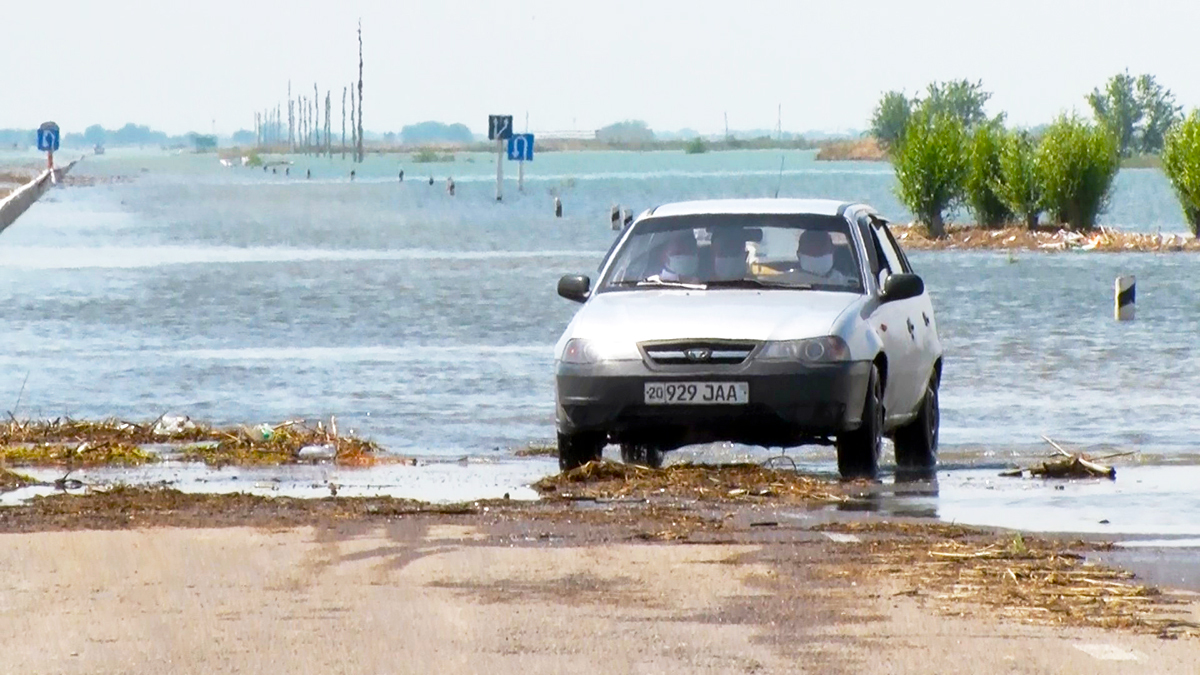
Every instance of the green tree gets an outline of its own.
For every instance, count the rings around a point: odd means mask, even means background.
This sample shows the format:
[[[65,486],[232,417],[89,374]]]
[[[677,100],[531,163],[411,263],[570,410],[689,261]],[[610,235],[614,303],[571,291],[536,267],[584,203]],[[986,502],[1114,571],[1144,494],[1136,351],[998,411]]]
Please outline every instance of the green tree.
[[[1044,193],[1045,203],[1052,214],[1068,223],[1072,230],[1087,230],[1093,227],[1098,216],[1106,207],[1111,194],[1113,181],[1120,167],[1120,156],[1117,139],[1104,128],[1089,124],[1075,117],[1062,116],[1048,128],[1035,153],[1035,173]]]
[[[685,154],[702,154],[708,152],[708,147],[703,138],[698,136],[686,144],[685,149]]]
[[[1180,118],[1181,108],[1176,105],[1173,94],[1157,83],[1153,76],[1144,74],[1135,78],[1126,71],[1110,78],[1103,91],[1096,89],[1087,97],[1097,122],[1108,130],[1118,140],[1120,156],[1127,157],[1137,153],[1156,153],[1162,151],[1165,134]]]
[[[896,191],[898,197],[927,229],[931,237],[945,237],[944,212],[962,200],[969,171],[966,131],[960,119],[948,114],[930,115],[924,111],[917,111],[913,116],[895,153],[893,161],[898,184]]]
[[[641,143],[652,142],[656,139],[654,133],[643,120],[627,120],[611,124],[596,131],[596,140],[608,143]]]
[[[1166,134],[1180,119],[1182,108],[1175,104],[1174,95],[1156,82],[1153,76],[1145,74],[1139,77],[1137,81],[1136,96],[1143,113],[1143,123],[1140,133],[1140,151],[1144,153],[1158,153],[1163,150]]]
[[[1163,170],[1172,184],[1181,204],[1186,219],[1193,235],[1200,236],[1200,110],[1194,110],[1182,123],[1172,128],[1166,135],[1162,156]]]
[[[947,114],[957,118],[965,128],[969,130],[988,121],[984,108],[991,95],[982,89],[982,81],[973,83],[965,79],[940,83],[936,82],[928,84],[926,97],[919,106],[931,115]]]
[[[1035,145],[1027,132],[1019,131],[1005,134],[1001,142],[998,160],[999,173],[993,185],[994,192],[1012,213],[1022,218],[1028,228],[1033,229],[1037,224],[1042,208],[1042,191],[1035,171],[1034,156]]]
[[[913,102],[901,91],[890,91],[884,94],[874,111],[870,123],[870,133],[880,144],[883,148],[890,151],[902,141],[905,128],[908,124],[912,113]]]
[[[970,136],[968,149],[969,171],[965,185],[966,201],[978,224],[989,227],[1001,225],[1011,220],[1012,212],[996,192],[995,186],[1000,177],[1000,157],[1002,145],[1005,137],[1003,128],[998,124],[981,124],[976,127]]]

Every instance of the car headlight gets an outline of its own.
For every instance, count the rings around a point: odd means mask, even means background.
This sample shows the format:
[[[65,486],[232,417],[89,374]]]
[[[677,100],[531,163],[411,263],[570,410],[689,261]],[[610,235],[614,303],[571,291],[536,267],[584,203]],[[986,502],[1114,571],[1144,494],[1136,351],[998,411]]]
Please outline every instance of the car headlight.
[[[629,345],[576,338],[572,338],[565,344],[561,357],[563,363],[582,365],[596,364],[603,362],[625,360],[640,360],[641,356],[634,345]]]
[[[816,338],[798,340],[766,342],[758,357],[759,359],[798,361],[814,363],[829,363],[847,361],[850,356],[850,351],[845,341],[835,335]]]

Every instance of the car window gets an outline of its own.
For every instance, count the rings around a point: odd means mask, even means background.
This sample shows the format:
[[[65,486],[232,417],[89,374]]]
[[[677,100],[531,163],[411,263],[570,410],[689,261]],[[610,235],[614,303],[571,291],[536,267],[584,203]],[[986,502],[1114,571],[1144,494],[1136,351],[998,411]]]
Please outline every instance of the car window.
[[[891,273],[904,273],[905,267],[892,243],[887,237],[886,230],[876,227],[872,227],[873,232],[877,235],[876,240],[882,252],[888,268]]]
[[[848,221],[841,217],[797,214],[706,214],[691,216],[650,217],[638,222],[611,256],[612,261],[597,290],[634,289],[670,285],[698,286],[714,290],[722,288],[798,288],[862,293],[864,288],[859,259]]]
[[[909,273],[914,272],[905,252],[899,245],[886,223],[880,221],[879,225],[880,229],[886,236],[888,242],[898,255],[904,272]]]
[[[874,240],[870,219],[865,215],[858,218],[857,221],[862,239],[865,244],[865,248],[868,256],[868,267],[874,278],[879,279],[879,272],[883,269],[881,261],[883,256],[879,246]]]

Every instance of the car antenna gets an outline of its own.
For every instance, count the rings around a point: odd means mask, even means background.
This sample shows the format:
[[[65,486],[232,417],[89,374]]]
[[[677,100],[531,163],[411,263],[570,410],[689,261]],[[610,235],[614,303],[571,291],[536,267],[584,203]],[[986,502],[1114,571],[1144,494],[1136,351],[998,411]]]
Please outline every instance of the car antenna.
[[[785,155],[781,155],[781,162],[777,185],[776,192],[775,190],[774,198],[778,198],[779,192],[781,187],[784,164],[786,157]]]

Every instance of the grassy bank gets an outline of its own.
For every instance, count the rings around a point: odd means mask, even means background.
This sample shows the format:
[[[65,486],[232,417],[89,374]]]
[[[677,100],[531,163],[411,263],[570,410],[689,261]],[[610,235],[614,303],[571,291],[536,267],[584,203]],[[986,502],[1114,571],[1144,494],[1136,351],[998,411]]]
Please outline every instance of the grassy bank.
[[[868,138],[830,141],[821,144],[815,159],[822,161],[888,161],[888,154],[880,145],[876,139],[868,137]]]

